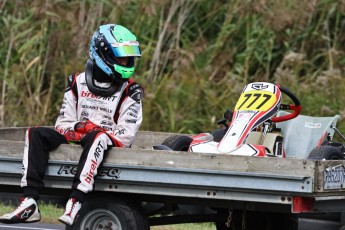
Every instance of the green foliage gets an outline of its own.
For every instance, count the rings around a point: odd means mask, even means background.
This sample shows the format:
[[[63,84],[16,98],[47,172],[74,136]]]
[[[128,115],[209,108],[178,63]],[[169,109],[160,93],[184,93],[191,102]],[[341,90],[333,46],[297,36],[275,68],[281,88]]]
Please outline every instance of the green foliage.
[[[88,55],[88,48],[91,35],[100,24],[109,23],[117,23],[130,28],[137,37],[141,45],[143,57],[137,61],[136,80],[145,87],[144,116],[142,130],[196,133],[209,131],[217,127],[215,123],[227,108],[232,108],[245,84],[255,81],[277,82],[289,88],[300,97],[303,108],[302,114],[317,116],[326,116],[341,115],[339,126],[345,133],[345,75],[345,2],[324,0],[310,1],[289,0],[275,1],[270,0],[256,1],[231,0],[213,1],[202,0],[188,1],[184,0],[162,1],[151,0],[113,1],[109,0],[99,1],[90,0],[86,1],[67,0],[51,1],[34,0],[32,1],[4,1],[0,5],[0,80],[1,94],[0,121],[2,126],[53,125],[59,110],[66,82],[66,77],[71,73],[83,71]]]
[[[41,223],[52,224],[61,224],[58,220],[59,217],[63,214],[64,210],[64,208],[50,203],[39,202],[39,206],[41,213]],[[196,224],[178,224],[172,225],[158,226],[154,226],[150,228],[153,230],[207,230],[211,230],[215,229],[215,225],[212,223],[200,223]],[[17,207],[17,204],[10,203],[8,204],[0,203],[0,215],[2,215],[6,213],[11,212]]]

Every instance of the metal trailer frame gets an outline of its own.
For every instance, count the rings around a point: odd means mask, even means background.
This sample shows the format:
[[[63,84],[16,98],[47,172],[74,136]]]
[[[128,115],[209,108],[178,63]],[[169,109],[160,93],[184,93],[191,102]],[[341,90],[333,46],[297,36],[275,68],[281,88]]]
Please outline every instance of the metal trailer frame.
[[[219,154],[210,154],[152,150],[148,146],[159,143],[171,133],[139,132],[136,144],[131,149],[112,148],[96,179],[95,191],[110,194],[131,196],[142,201],[175,203],[189,205],[200,205],[215,208],[226,208],[230,207],[256,211],[270,210],[274,212],[293,213],[342,213],[345,206],[345,189],[342,185],[338,187],[329,187],[327,172],[334,170],[342,177],[345,173],[339,169],[345,168],[345,161],[315,161],[298,159],[266,158],[260,158]],[[58,149],[50,153],[50,158],[45,180],[45,187],[49,190],[63,191],[71,189],[72,180],[81,151],[81,147],[77,145],[61,145]],[[22,139],[13,141],[14,136],[25,133],[21,128],[0,132],[0,164],[0,186],[5,189],[19,187],[21,175],[21,159],[24,143]],[[344,224],[343,214],[339,223]]]

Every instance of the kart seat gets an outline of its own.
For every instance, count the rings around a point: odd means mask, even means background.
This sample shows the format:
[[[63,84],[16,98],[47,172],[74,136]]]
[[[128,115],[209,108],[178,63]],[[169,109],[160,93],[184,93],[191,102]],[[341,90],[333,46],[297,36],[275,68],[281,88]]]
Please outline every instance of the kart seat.
[[[282,134],[284,138],[283,145],[287,158],[307,159],[311,151],[316,147],[321,145],[323,141],[327,139],[327,135],[332,139],[335,131],[331,128],[331,124],[335,126],[340,116],[336,115],[333,117],[315,117],[300,115],[295,118],[287,121],[276,123],[277,128],[280,128]],[[290,113],[284,111],[279,111],[276,116],[282,116]]]

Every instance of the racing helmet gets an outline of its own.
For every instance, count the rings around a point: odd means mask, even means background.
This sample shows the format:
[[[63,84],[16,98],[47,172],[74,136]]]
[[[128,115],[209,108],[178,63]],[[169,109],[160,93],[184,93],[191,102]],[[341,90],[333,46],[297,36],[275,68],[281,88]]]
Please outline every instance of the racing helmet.
[[[112,79],[117,82],[124,82],[128,80],[134,73],[135,66],[134,57],[141,57],[141,51],[140,53],[139,43],[136,38],[134,34],[126,28],[120,25],[112,24],[107,24],[99,27],[93,35],[91,40],[89,54],[92,61],[105,73]],[[119,57],[129,57],[128,63],[124,65],[117,61]]]

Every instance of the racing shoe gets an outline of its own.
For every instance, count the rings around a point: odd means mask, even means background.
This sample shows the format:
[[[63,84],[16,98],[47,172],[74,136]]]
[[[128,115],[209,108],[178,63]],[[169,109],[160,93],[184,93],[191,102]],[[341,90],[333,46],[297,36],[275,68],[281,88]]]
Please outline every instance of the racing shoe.
[[[67,203],[66,205],[65,212],[62,216],[60,216],[58,220],[63,223],[70,226],[73,225],[74,222],[78,213],[81,208],[81,203],[77,200],[74,198],[70,198]]]
[[[21,197],[21,202],[17,209],[10,213],[4,214],[4,215],[0,217],[0,222],[9,224],[20,223],[29,223],[36,222],[40,221],[41,217],[40,211],[36,202],[34,198],[28,197],[23,197],[22,199]]]

